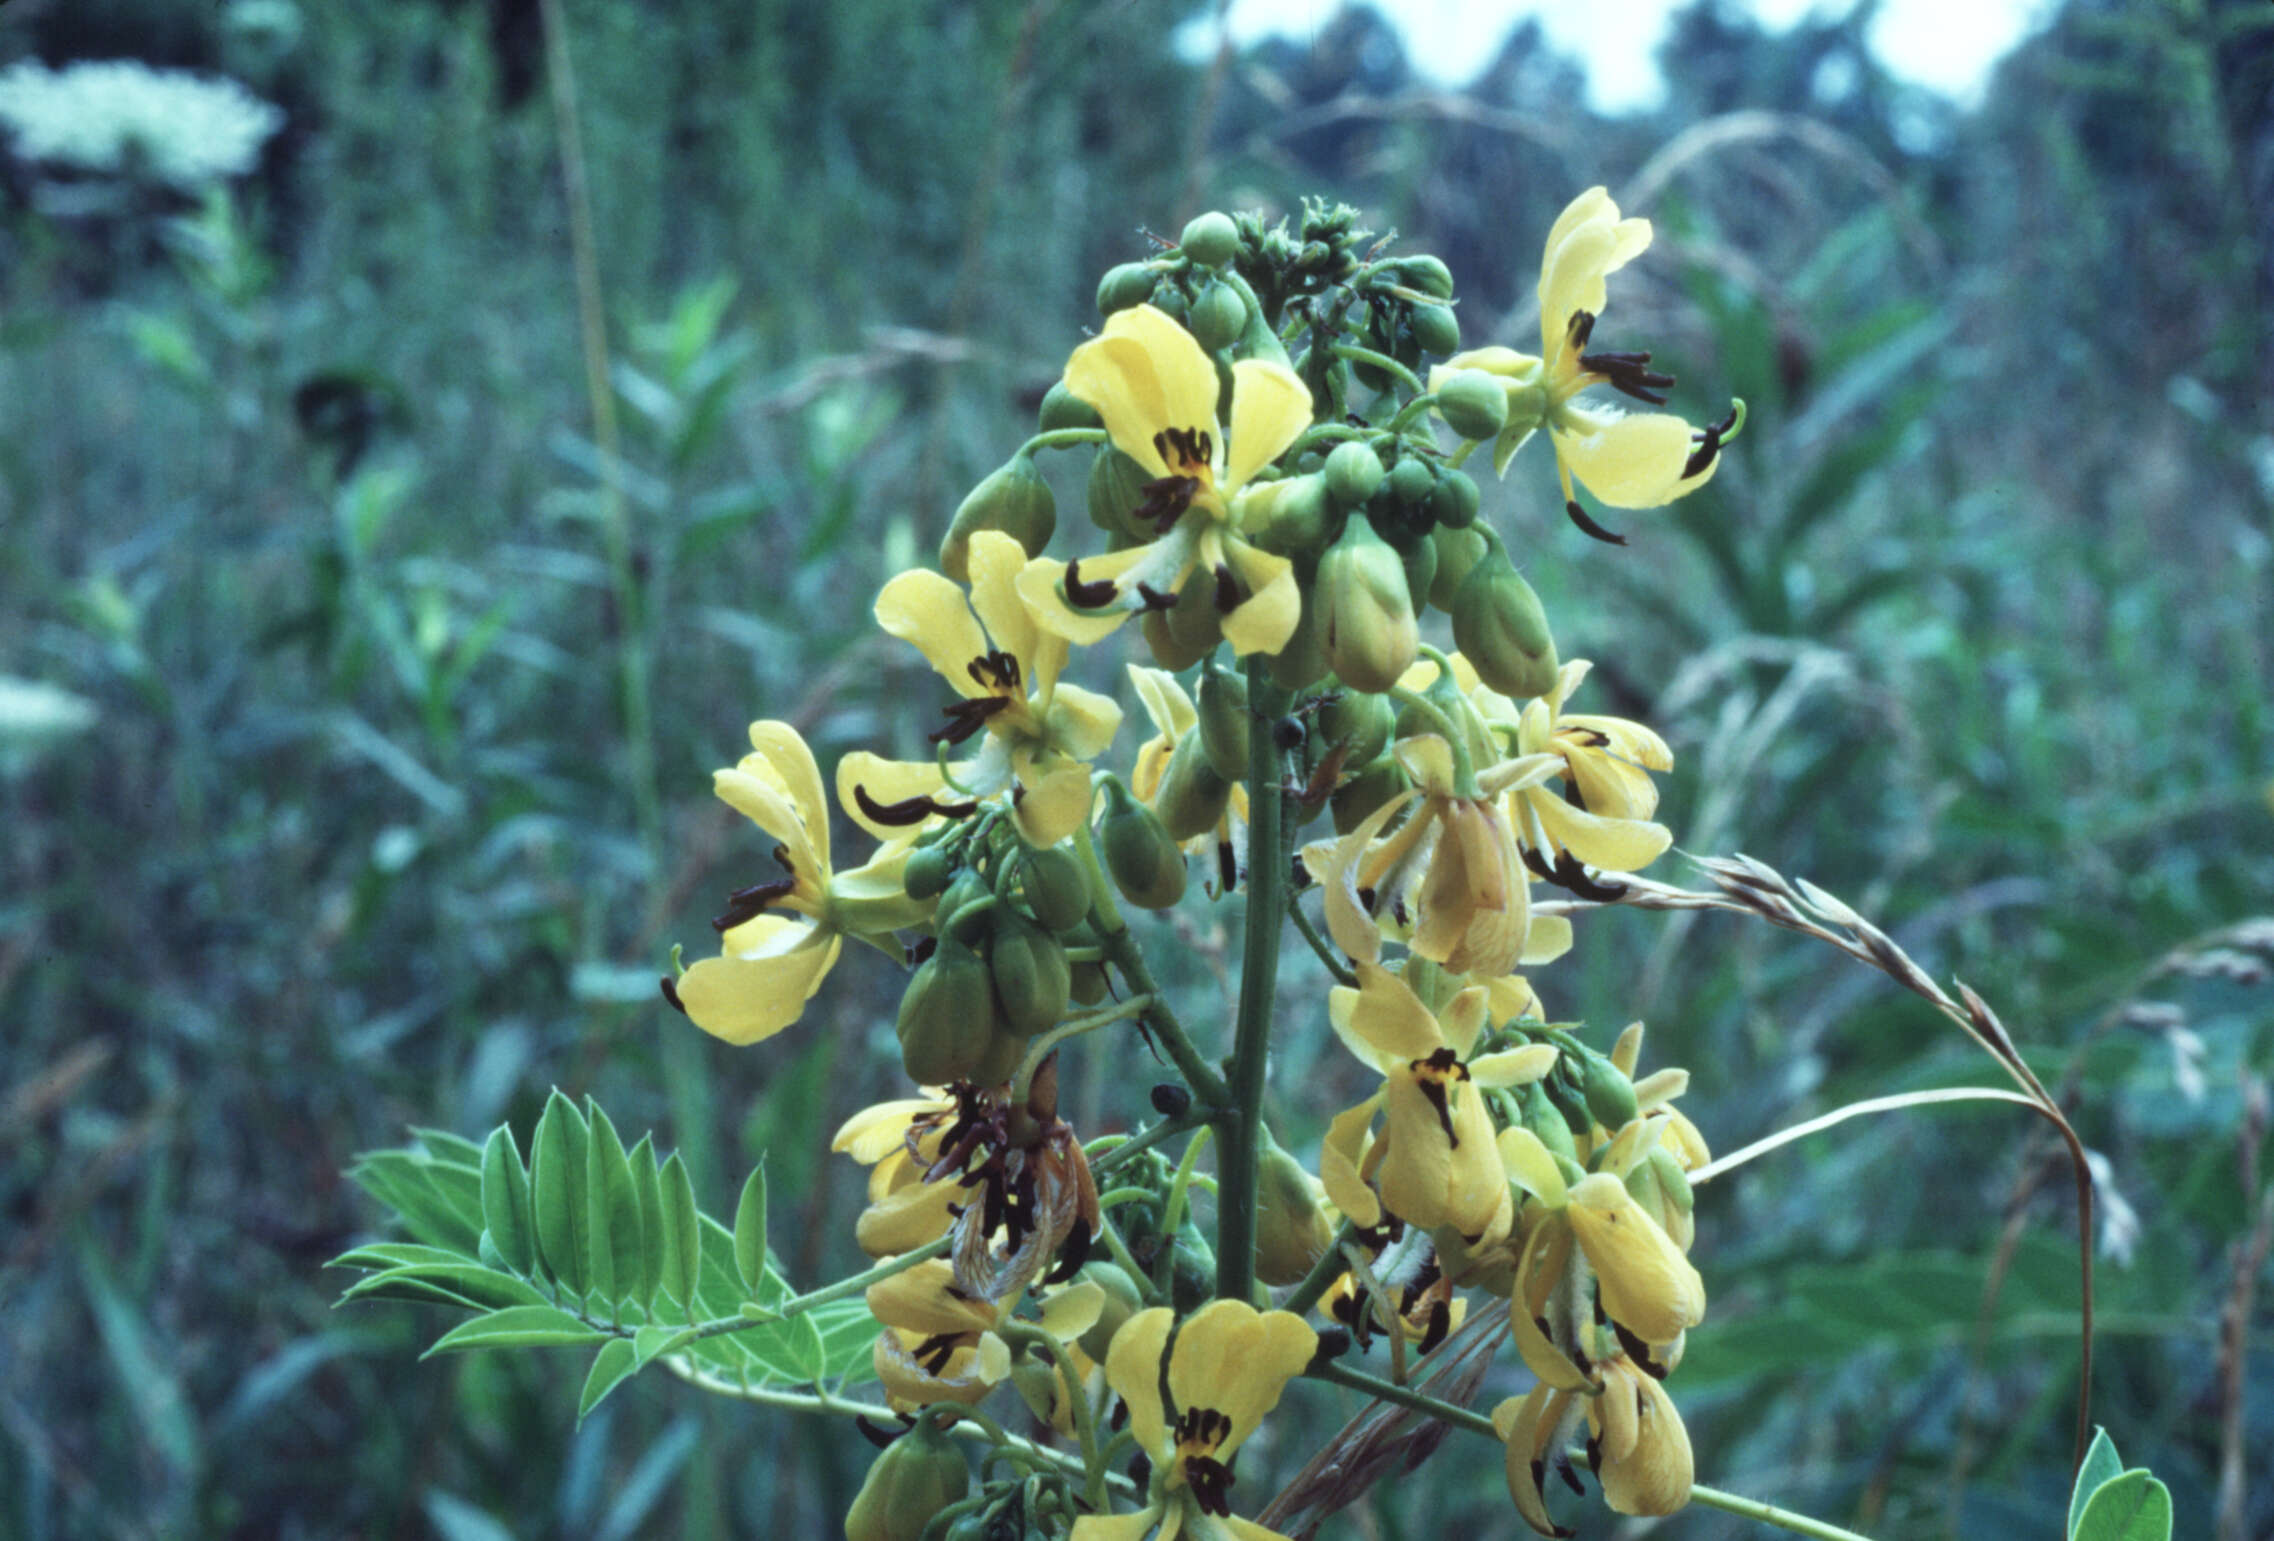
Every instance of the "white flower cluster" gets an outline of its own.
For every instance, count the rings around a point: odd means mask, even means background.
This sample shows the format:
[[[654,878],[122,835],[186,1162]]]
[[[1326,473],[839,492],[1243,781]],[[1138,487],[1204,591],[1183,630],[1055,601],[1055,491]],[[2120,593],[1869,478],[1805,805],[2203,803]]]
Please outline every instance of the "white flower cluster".
[[[24,159],[101,174],[139,173],[190,192],[246,172],[282,122],[282,112],[233,81],[155,69],[136,61],[82,62],[54,71],[28,59],[0,72],[0,122],[10,133],[16,153]]]

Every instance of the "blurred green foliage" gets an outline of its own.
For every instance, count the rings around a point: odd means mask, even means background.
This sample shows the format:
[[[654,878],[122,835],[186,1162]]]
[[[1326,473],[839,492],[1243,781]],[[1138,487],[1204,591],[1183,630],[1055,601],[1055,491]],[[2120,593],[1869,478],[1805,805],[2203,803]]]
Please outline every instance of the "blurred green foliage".
[[[1741,393],[1753,416],[1716,483],[1611,552],[1569,531],[1533,464],[1488,499],[1574,655],[1597,659],[1588,705],[1653,721],[1680,756],[1667,817],[1691,851],[1745,849],[1839,894],[1993,1002],[2106,1160],[2098,1419],[2171,1486],[2180,1534],[2211,1535],[2223,1458],[2256,1473],[2233,1535],[2274,1525],[2264,1258],[2263,1132],[2274,905],[2269,586],[2274,583],[2274,31],[2247,0],[2070,0],[1966,115],[1889,80],[1861,46],[1866,13],[1773,35],[1708,0],[1682,13],[1661,113],[1599,121],[1535,30],[1510,38],[1465,98],[1424,92],[1367,13],[1226,59],[1181,63],[1171,33],[1197,5],[966,4],[916,22],[894,3],[565,5],[604,296],[628,561],[611,563],[609,463],[595,442],[538,7],[516,2],[329,7],[240,0],[195,22],[154,0],[18,3],[0,57],[128,52],[235,73],[291,115],[260,174],[231,198],[57,216],[19,166],[0,189],[0,921],[0,1204],[0,1534],[496,1535],[828,1534],[867,1461],[841,1430],[735,1408],[645,1377],[576,1423],[581,1360],[520,1352],[417,1362],[447,1317],[422,1308],[329,1309],[345,1278],[317,1265],[367,1237],[375,1215],[342,1171],[411,1124],[529,1132],[555,1083],[677,1150],[712,1213],[765,1142],[784,1269],[807,1281],[846,1267],[861,1173],[825,1152],[839,1119],[894,1087],[889,980],[847,971],[779,1041],[733,1052],[660,1007],[653,979],[763,854],[706,789],[754,715],[795,720],[821,753],[910,746],[929,697],[921,665],[871,641],[865,601],[1017,440],[1084,323],[1096,274],[1199,209],[1345,196],[1462,275],[1465,340],[1525,342],[1539,233],[1571,193],[1597,180],[1659,223],[1660,246],[1622,278],[1600,336],[1649,338],[1695,419]],[[1886,1535],[2055,1533],[2065,1509],[2075,1372],[2073,1210],[2051,1146],[1998,1112],[1969,1108],[1847,1124],[1706,1192],[1699,1257],[1715,1298],[1682,1380],[1702,1478]],[[1652,1023],[1649,1061],[1693,1068],[1692,1113],[1720,1149],[1859,1096],[1991,1077],[1915,999],[1788,936],[1718,918],[1606,914],[1539,984],[1557,1014]],[[1376,1533],[1512,1525],[1493,1459],[1375,1497]],[[1351,1099],[1323,1032],[1284,1046],[1294,1128]],[[1693,1511],[1666,1534],[1729,1535],[1735,1522]],[[1111,1067],[1086,1065],[1089,1132]]]

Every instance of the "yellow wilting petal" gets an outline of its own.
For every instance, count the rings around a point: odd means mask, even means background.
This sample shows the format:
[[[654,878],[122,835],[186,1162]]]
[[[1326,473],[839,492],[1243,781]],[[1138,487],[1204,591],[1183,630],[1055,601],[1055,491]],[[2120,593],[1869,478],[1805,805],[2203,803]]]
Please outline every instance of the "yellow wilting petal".
[[[1281,364],[1246,358],[1234,363],[1230,437],[1222,490],[1227,496],[1287,449],[1312,421],[1312,397],[1298,376]]]
[[[963,697],[974,698],[991,693],[972,677],[968,665],[990,651],[985,635],[972,613],[962,590],[943,575],[922,568],[900,573],[882,589],[873,607],[876,621],[888,634],[914,645],[941,676]]]
[[[751,952],[696,962],[676,983],[677,994],[688,1017],[707,1032],[731,1044],[744,1045],[765,1039],[795,1022],[840,953],[842,939],[832,930],[767,914],[735,930],[735,939],[749,941]]]
[[[1413,1071],[1401,1065],[1392,1070],[1385,1087],[1387,1128],[1384,1138],[1386,1150],[1377,1177],[1383,1203],[1405,1222],[1426,1230],[1453,1223],[1449,1201],[1454,1150],[1441,1123],[1438,1108]],[[1447,1085],[1448,1113],[1456,1088]]]
[[[1572,805],[1552,793],[1537,789],[1530,796],[1531,808],[1551,839],[1586,865],[1608,872],[1635,872],[1655,861],[1671,844],[1671,831],[1662,825],[1638,820],[1599,816]]]
[[[1688,1504],[1694,1480],[1694,1458],[1684,1423],[1660,1381],[1635,1367],[1622,1356],[1606,1365],[1606,1403],[1617,1393],[1617,1382],[1623,1380],[1631,1389],[1634,1427],[1626,1455],[1612,1458],[1607,1433],[1597,1470],[1605,1501],[1617,1513],[1654,1516],[1672,1514]],[[1590,1408],[1591,1425],[1599,1414]]]
[[[1103,1289],[1095,1283],[1084,1281],[1055,1292],[1042,1302],[1039,1325],[1060,1342],[1069,1341],[1087,1332],[1097,1321],[1102,1313],[1105,1297]]]
[[[847,1119],[833,1137],[831,1151],[847,1154],[862,1164],[873,1165],[905,1144],[907,1134],[916,1119],[932,1113],[952,1112],[953,1100],[937,1097],[890,1100],[864,1108]]]
[[[1543,1384],[1565,1390],[1591,1390],[1596,1383],[1555,1343],[1538,1316],[1567,1265],[1572,1236],[1559,1211],[1539,1217],[1525,1241],[1518,1262],[1510,1306],[1512,1333],[1522,1359]]]
[[[943,1258],[933,1258],[872,1284],[865,1291],[866,1305],[882,1324],[908,1332],[944,1336],[987,1331],[994,1326],[998,1315],[993,1304],[963,1296],[954,1289],[953,1265]]]
[[[975,1188],[950,1181],[924,1182],[920,1180],[872,1200],[856,1220],[856,1242],[866,1255],[880,1259],[897,1255],[931,1243],[948,1234],[957,1208],[971,1201]]]
[[[1639,1205],[1618,1177],[1597,1171],[1572,1187],[1565,1213],[1598,1280],[1600,1301],[1606,1314],[1646,1342],[1665,1343],[1703,1320],[1706,1302],[1702,1278],[1670,1237]]]
[[[1616,416],[1566,407],[1551,428],[1559,460],[1602,502],[1615,508],[1638,509],[1660,506],[1705,483],[1719,464],[1718,456],[1695,478],[1684,478],[1683,468],[1695,446],[1691,425],[1676,416],[1654,413]]]
[[[1541,1384],[1520,1400],[1511,1398],[1498,1406],[1492,1415],[1494,1426],[1506,1444],[1506,1478],[1512,1499],[1521,1517],[1540,1535],[1561,1538],[1575,1534],[1555,1522],[1547,1510],[1541,1482],[1545,1456],[1569,1407],[1572,1392]]]
[[[1333,998],[1350,995],[1347,1031],[1375,1051],[1372,1062],[1421,1060],[1446,1045],[1438,1020],[1401,979],[1376,963],[1360,961],[1355,970],[1361,985],[1355,993],[1337,988],[1330,997],[1330,1012],[1334,1011]]]
[[[1321,884],[1329,933],[1338,948],[1355,960],[1369,962],[1379,961],[1382,940],[1374,921],[1358,900],[1356,872],[1362,856],[1388,820],[1420,794],[1410,788],[1385,802],[1350,832],[1333,843],[1306,847],[1305,864]]]
[[[1518,961],[1525,966],[1538,966],[1555,961],[1569,951],[1573,943],[1573,932],[1570,920],[1562,916],[1548,916],[1535,914],[1530,917],[1522,952]],[[1534,996],[1535,1008],[1531,1014],[1539,1014]],[[1510,1019],[1519,1013],[1511,1011]]]

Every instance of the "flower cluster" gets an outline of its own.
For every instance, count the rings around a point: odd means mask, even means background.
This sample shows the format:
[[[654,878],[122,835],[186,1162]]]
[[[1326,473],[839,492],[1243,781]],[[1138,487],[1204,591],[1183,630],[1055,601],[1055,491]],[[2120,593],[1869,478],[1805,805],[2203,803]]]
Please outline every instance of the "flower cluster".
[[[909,967],[895,1030],[916,1095],[857,1114],[836,1145],[872,1170],[857,1240],[881,1265],[866,1298],[881,1327],[873,1363],[915,1452],[879,1463],[850,1533],[915,1537],[944,1512],[1035,1520],[1042,1489],[1079,1541],[1277,1534],[1232,1514],[1236,1457],[1294,1379],[1376,1339],[1428,1355],[1484,1300],[1505,1312],[1536,1388],[1498,1412],[1517,1512],[1552,1535],[1542,1484],[1580,1416],[1605,1499],[1618,1511],[1662,1515],[1689,1497],[1690,1446],[1661,1382],[1704,1315],[1688,1177],[1707,1157],[1672,1070],[1638,1078],[1639,1023],[1605,1052],[1548,1018],[1529,978],[1572,946],[1569,909],[1606,898],[1669,847],[1652,776],[1672,766],[1666,743],[1639,722],[1569,711],[1589,665],[1559,660],[1545,614],[1461,466],[1483,444],[1503,474],[1529,436],[1547,431],[1570,518],[1606,539],[1572,485],[1619,509],[1657,506],[1705,483],[1741,417],[1708,428],[1583,400],[1598,383],[1659,406],[1671,381],[1642,354],[1595,348],[1608,277],[1650,241],[1598,188],[1575,200],[1550,231],[1540,285],[1541,353],[1461,348],[1449,274],[1434,258],[1385,256],[1346,210],[1307,206],[1298,227],[1206,214],[1159,256],[1105,276],[1102,331],[1074,349],[1033,438],[964,500],[941,542],[941,566],[892,576],[873,613],[945,683],[928,759],[848,753],[835,770],[836,809],[879,842],[859,867],[835,868],[822,774],[793,728],[763,721],[716,791],[771,838],[777,872],[729,896],[719,951],[664,984],[698,1027],[742,1044],[799,1019],[852,938]],[[1266,982],[1290,911],[1339,979],[1322,1022],[1279,1020],[1268,984],[1247,991],[1222,1063],[1195,1045],[1148,966],[1128,913],[1179,904],[1196,856],[1214,896],[1245,895],[1249,971]],[[1269,1034],[1339,1036],[1372,1087],[1331,1121],[1313,1169],[1279,1149],[1260,1117]],[[1151,1052],[1175,1067],[1143,1129],[1086,1144],[1058,1113],[1059,1054],[1109,1029],[1121,1064]],[[938,1437],[1008,1383],[1064,1457],[967,1496]],[[1066,673],[1133,619],[1154,664],[1126,670],[1152,734],[1112,768],[1122,708]],[[1071,448],[1091,454],[1086,504],[1105,549],[1054,558],[1055,502],[1034,457]],[[1207,1141],[1216,1142],[1214,1241],[1194,1222]],[[1424,640],[1434,608],[1454,647]]]
[[[283,125],[283,114],[235,81],[155,69],[132,60],[82,61],[52,72],[36,60],[22,60],[0,74],[0,123],[6,124],[15,152],[25,160],[81,172],[118,175],[140,172],[186,192],[249,172],[264,145]]]

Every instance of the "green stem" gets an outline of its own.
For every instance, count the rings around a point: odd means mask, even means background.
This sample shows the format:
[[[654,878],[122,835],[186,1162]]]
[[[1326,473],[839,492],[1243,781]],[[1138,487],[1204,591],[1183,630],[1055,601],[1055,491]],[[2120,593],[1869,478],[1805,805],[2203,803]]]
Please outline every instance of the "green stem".
[[[1391,373],[1418,395],[1425,392],[1424,382],[1408,368],[1389,356],[1354,344],[1334,344],[1331,350],[1333,355],[1346,360],[1368,364]]]
[[[1689,1493],[1693,1502],[1825,1541],[1871,1541],[1867,1536],[1831,1523],[1694,1482]]]
[[[1410,399],[1393,418],[1388,426],[1392,433],[1401,433],[1437,403],[1435,393],[1425,392]]]
[[[889,1259],[861,1273],[831,1283],[767,1309],[759,1316],[737,1315],[696,1324],[688,1329],[687,1342],[770,1325],[800,1315],[818,1306],[864,1291],[871,1285],[894,1276],[931,1259],[944,1255],[949,1249],[953,1238],[945,1235],[935,1241]]]
[[[1149,970],[1134,935],[1123,925],[1104,934],[1103,947],[1106,959],[1121,971],[1135,991],[1153,998],[1145,1020],[1196,1097],[1212,1106],[1224,1103],[1230,1095],[1224,1080],[1198,1053]]]
[[[1249,733],[1247,893],[1241,976],[1228,1102],[1219,1112],[1217,1296],[1248,1301],[1254,1288],[1257,1192],[1262,1140],[1261,1110],[1289,876],[1283,817],[1280,754],[1269,731]],[[1284,710],[1288,694],[1273,682],[1262,654],[1254,654],[1247,663],[1248,704],[1256,722],[1271,722]]]

